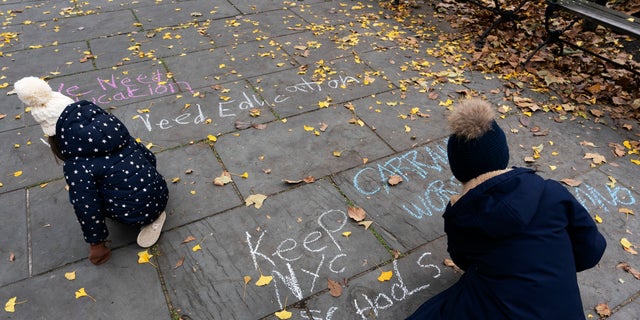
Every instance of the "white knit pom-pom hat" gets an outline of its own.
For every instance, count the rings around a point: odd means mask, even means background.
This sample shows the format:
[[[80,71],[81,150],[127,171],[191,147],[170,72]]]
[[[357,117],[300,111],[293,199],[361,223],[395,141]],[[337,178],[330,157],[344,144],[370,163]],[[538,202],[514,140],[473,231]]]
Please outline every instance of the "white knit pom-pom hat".
[[[49,136],[56,135],[56,124],[59,117],[67,106],[75,101],[74,100],[60,93],[55,91],[43,80],[36,77],[26,77],[19,80],[15,83],[13,92],[17,94],[19,99],[26,105],[31,108],[30,112],[35,120],[40,124],[44,133]]]

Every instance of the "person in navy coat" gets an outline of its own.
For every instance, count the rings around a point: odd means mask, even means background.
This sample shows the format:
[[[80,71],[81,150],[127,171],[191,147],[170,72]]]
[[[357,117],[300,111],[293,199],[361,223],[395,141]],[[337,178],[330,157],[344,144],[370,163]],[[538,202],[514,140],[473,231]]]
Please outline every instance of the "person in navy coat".
[[[168,200],[168,192],[167,185],[162,175],[157,171],[155,155],[131,136],[122,122],[93,103],[84,100],[76,102],[58,92],[54,92],[46,82],[36,77],[27,77],[15,82],[14,91],[23,102],[31,108],[31,113],[48,137],[50,146],[54,154],[64,162],[63,171],[69,190],[69,198],[81,227],[86,242],[90,244],[89,260],[96,265],[106,262],[111,257],[111,250],[105,245],[109,235],[105,221],[106,217],[125,224],[142,226],[136,242],[142,247],[150,247],[158,240],[166,215],[164,211]]]
[[[454,109],[448,120],[453,134],[449,137],[447,151],[452,174],[464,185],[461,194],[452,198],[443,215],[449,253],[454,263],[465,272],[454,285],[428,300],[410,316],[408,320],[467,319],[527,319],[562,320],[585,319],[576,273],[594,267],[602,256],[607,244],[589,213],[566,188],[556,181],[543,179],[532,170],[524,168],[508,168],[509,152],[505,134],[496,122],[492,106],[487,102],[476,98],[464,101]]]

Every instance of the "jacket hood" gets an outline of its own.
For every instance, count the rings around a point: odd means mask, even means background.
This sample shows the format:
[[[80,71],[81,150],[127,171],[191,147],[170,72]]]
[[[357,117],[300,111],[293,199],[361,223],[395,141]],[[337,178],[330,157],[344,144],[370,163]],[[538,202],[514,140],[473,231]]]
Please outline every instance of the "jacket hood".
[[[86,101],[78,101],[67,106],[58,120],[56,126],[61,152],[65,158],[80,157],[94,157],[107,155],[123,148],[128,143],[131,138],[128,131],[122,122],[93,103]]]
[[[514,169],[485,181],[466,193],[445,211],[444,218],[458,227],[471,232],[483,234],[491,238],[500,238],[514,234],[527,227],[536,213],[544,190],[544,180],[535,174],[533,170],[522,168],[514,168]]]

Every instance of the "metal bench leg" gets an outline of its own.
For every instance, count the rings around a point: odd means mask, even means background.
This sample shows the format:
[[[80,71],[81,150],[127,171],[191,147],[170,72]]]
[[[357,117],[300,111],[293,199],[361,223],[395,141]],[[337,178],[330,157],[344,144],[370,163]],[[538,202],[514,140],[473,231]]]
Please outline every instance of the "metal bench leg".
[[[554,12],[557,10],[557,6],[551,2],[545,10],[545,30],[547,34],[547,38],[530,53],[525,61],[520,65],[524,68],[530,61],[534,57],[536,53],[546,46],[555,43],[559,43],[560,51],[562,54],[564,42],[559,38],[564,32],[572,27],[576,21],[575,19],[567,25],[564,29],[558,30],[551,30],[550,25],[550,21],[553,17]]]

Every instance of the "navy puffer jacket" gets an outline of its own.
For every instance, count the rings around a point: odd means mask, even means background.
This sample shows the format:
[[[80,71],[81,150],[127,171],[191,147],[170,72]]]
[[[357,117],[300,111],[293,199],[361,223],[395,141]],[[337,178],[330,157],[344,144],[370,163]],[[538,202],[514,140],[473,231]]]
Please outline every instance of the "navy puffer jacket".
[[[558,182],[541,178],[530,169],[516,168],[489,179],[470,190],[452,205],[448,205],[443,216],[448,242],[448,250],[453,261],[466,272],[453,286],[432,298],[420,307],[410,319],[508,319],[581,320],[585,318],[576,276],[576,272],[591,268],[597,264],[605,250],[606,242],[598,230],[591,216],[569,191]]]
[[[70,201],[74,208],[86,242],[95,243],[106,240],[109,234],[105,224],[105,217],[127,224],[144,225],[153,222],[165,208],[168,198],[168,190],[165,180],[156,169],[156,159],[153,153],[132,138],[122,122],[93,103],[86,101],[79,101],[66,107],[56,123],[56,133],[61,153],[65,159],[63,168],[66,181],[69,187]]]

